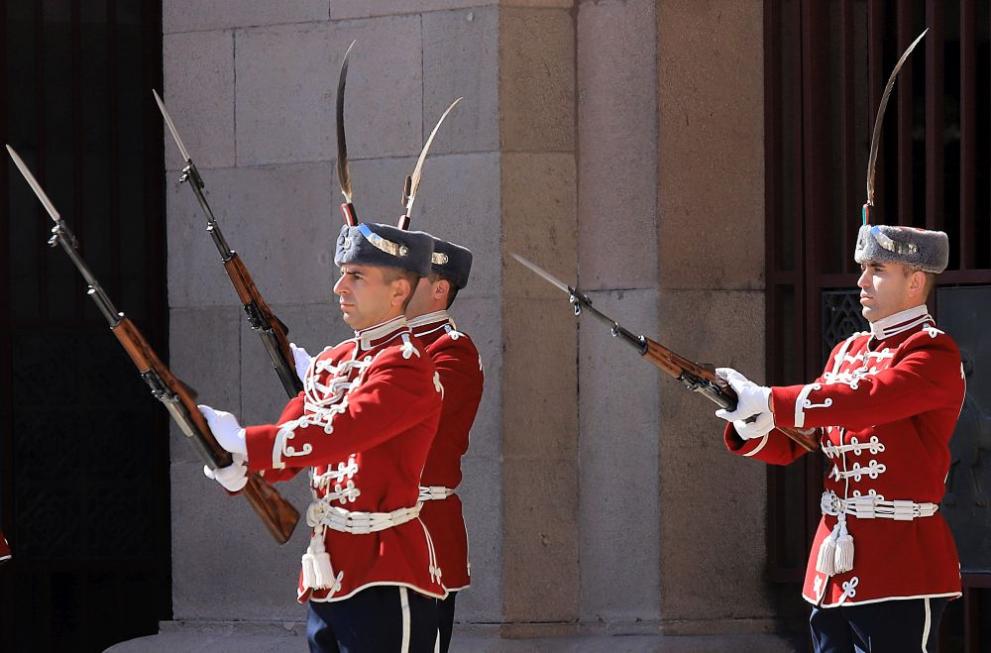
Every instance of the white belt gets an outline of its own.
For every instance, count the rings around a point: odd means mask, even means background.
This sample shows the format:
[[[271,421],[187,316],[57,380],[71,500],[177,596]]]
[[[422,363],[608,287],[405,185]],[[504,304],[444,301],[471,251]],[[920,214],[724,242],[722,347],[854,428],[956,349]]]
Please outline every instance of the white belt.
[[[308,526],[316,528],[319,524],[336,531],[354,534],[367,534],[388,529],[416,519],[419,515],[422,503],[418,502],[412,507],[401,508],[390,512],[368,512],[350,511],[336,506],[332,506],[323,501],[315,501],[308,507],[306,516]]]
[[[834,516],[843,514],[855,517],[859,519],[868,519],[881,518],[902,521],[909,521],[934,515],[938,509],[938,505],[931,503],[918,503],[908,500],[896,500],[892,501],[880,500],[874,495],[857,496],[842,500],[831,491],[822,493],[821,500],[821,509],[823,514]]]
[[[419,491],[419,501],[422,502],[434,500],[443,500],[455,494],[455,489],[442,486],[420,486]]]

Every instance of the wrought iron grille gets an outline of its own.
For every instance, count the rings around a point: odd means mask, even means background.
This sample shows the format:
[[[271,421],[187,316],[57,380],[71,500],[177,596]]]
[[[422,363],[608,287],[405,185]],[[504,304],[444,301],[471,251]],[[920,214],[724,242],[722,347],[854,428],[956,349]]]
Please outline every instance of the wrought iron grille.
[[[858,308],[842,290],[855,288],[858,271],[852,255],[866,191],[865,180],[871,128],[887,77],[901,52],[927,26],[930,31],[901,72],[886,113],[877,167],[877,201],[873,222],[942,229],[952,241],[950,267],[939,279],[940,288],[991,285],[991,123],[981,118],[991,114],[991,86],[983,82],[991,76],[991,3],[972,0],[926,0],[898,2],[879,0],[765,0],[765,168],[768,379],[779,384],[801,383],[819,375],[825,356],[836,341],[863,326],[855,325]],[[808,547],[817,524],[822,468],[813,456],[792,466],[769,469],[768,542],[770,578],[781,583],[798,584],[803,574]],[[939,291],[930,301],[932,313],[943,316]]]
[[[825,364],[834,345],[854,333],[868,330],[869,326],[862,314],[862,307],[859,301],[859,290],[824,290],[821,295],[822,299],[821,354],[821,362]]]

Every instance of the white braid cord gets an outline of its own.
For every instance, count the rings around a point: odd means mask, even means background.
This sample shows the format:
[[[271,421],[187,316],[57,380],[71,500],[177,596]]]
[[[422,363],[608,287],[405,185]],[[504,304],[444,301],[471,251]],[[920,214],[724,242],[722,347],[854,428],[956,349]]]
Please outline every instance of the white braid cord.
[[[419,501],[422,502],[434,500],[443,500],[455,494],[456,491],[454,489],[442,486],[420,486],[419,491]]]
[[[841,499],[832,491],[821,494],[821,509],[824,514],[834,516],[847,515],[861,519],[869,519],[880,518],[901,521],[909,521],[920,518],[930,517],[938,511],[938,505],[931,503],[918,503],[908,500],[899,500],[889,501],[880,499],[875,495],[854,496],[848,499]]]
[[[423,503],[417,502],[414,506],[402,508],[389,512],[370,512],[350,511],[340,507],[331,505],[322,499],[311,503],[306,512],[307,522],[310,527],[316,527],[322,525],[336,531],[354,534],[368,534],[388,529],[400,525],[418,518]]]

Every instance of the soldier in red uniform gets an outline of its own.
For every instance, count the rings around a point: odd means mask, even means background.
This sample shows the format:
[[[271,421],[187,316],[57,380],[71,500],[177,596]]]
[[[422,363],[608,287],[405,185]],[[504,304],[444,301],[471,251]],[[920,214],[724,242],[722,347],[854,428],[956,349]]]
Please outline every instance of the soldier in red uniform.
[[[457,593],[470,585],[469,548],[461,501],[456,492],[462,478],[461,461],[469,446],[469,432],[474,421],[483,390],[483,372],[480,356],[471,339],[457,327],[447,312],[459,291],[467,285],[473,256],[466,248],[435,238],[431,274],[421,280],[406,312],[410,328],[425,345],[438,373],[443,390],[443,405],[440,423],[421,478],[420,499],[424,504],[420,515],[433,538],[448,597],[438,603],[440,651],[446,653],[451,642]]]
[[[11,557],[11,551],[8,543],[3,533],[0,531],[0,563],[9,560]]]
[[[311,651],[386,652],[433,651],[437,640],[437,600],[446,598],[431,536],[420,519],[420,477],[440,419],[442,387],[427,348],[411,331],[403,314],[421,276],[429,275],[433,242],[429,235],[368,223],[342,228],[334,258],[342,273],[334,288],[345,320],[355,331],[354,337],[311,358],[296,349],[297,368],[305,366],[304,391],[290,401],[275,424],[240,427],[233,415],[200,407],[220,445],[236,456],[236,464],[214,474],[232,492],[244,485],[244,469],[262,472],[268,480],[284,480],[309,467],[314,500],[306,511],[307,523],[314,529],[299,578],[298,600],[309,605],[308,635]]]
[[[946,602],[961,595],[959,564],[953,536],[938,510],[951,460],[949,445],[966,392],[959,350],[951,337],[938,329],[925,304],[936,277],[948,264],[947,234],[904,227],[863,225],[858,236],[855,259],[863,269],[858,283],[863,314],[870,324],[870,332],[853,334],[834,348],[822,374],[810,384],[763,388],[730,368],[717,371],[740,395],[736,411],[716,414],[729,421],[724,436],[727,448],[738,455],[786,465],[806,452],[774,428],[791,427],[817,430],[829,471],[820,503],[823,514],[812,546],[802,593],[813,606],[810,625],[816,653],[936,651],[938,627]]]

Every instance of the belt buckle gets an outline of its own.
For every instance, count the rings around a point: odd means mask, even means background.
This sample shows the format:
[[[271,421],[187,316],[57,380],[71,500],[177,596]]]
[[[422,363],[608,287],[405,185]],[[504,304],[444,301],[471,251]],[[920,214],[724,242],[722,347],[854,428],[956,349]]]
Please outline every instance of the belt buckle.
[[[309,505],[306,511],[306,518],[308,526],[315,528],[325,520],[329,512],[329,506],[322,500],[316,500]]]
[[[820,504],[821,513],[828,515],[834,515],[839,512],[837,507],[838,497],[831,491],[826,491],[821,495]]]

